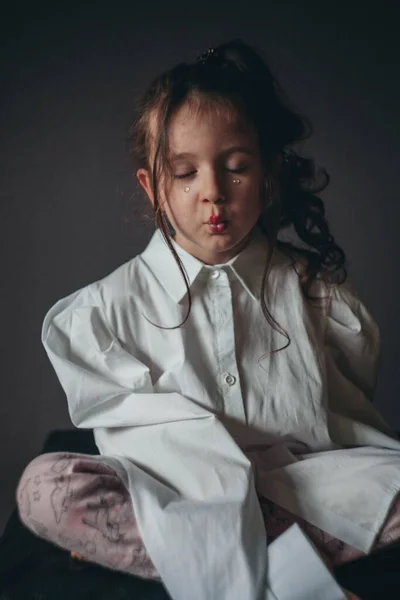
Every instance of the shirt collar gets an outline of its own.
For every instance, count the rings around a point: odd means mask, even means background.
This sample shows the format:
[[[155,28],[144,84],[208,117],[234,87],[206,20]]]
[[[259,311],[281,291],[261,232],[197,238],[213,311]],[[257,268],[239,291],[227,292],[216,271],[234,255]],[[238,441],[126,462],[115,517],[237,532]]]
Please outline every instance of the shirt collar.
[[[206,265],[182,248],[172,239],[173,245],[182,262],[187,275],[190,288],[201,272],[205,270],[228,269],[238,279],[249,294],[259,301],[262,278],[268,255],[268,244],[267,237],[260,229],[256,228],[248,245],[238,254],[226,263],[212,266]],[[140,256],[142,260],[148,267],[170,296],[177,303],[181,302],[187,293],[185,282],[177,264],[159,229],[156,229],[148,245]]]

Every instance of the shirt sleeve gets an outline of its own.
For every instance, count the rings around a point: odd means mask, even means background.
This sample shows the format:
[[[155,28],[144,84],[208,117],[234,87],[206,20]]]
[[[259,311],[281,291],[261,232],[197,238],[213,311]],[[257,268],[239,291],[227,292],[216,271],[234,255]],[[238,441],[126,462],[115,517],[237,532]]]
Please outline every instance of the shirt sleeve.
[[[346,592],[341,588],[309,539],[296,523],[294,524],[268,546],[268,575],[269,587],[264,600],[306,600],[321,598],[325,600],[345,600],[347,596]]]
[[[379,328],[366,306],[362,302],[350,283],[346,282],[341,285],[332,287],[328,311],[325,336],[326,362],[328,393],[328,407],[331,414],[340,415],[347,419],[352,419],[378,429],[384,433],[393,434],[384,419],[372,404],[376,388],[381,358],[381,342]]]
[[[69,414],[73,424],[81,428],[109,428],[150,425],[211,416],[209,412],[177,393],[154,394],[149,368],[141,362],[125,349],[107,323],[101,306],[95,300],[89,285],[60,300],[49,310],[44,319],[42,330],[42,343],[67,397]]]

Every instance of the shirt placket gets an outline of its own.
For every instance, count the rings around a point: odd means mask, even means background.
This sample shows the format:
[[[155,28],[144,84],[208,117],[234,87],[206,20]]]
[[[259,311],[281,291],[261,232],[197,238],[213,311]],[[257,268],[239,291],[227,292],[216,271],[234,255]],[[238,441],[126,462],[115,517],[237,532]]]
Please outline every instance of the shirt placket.
[[[218,378],[223,399],[225,415],[245,422],[246,418],[236,358],[235,345],[235,337],[231,288],[227,272],[223,269],[216,269],[211,272],[210,278],[211,284],[211,295],[213,303],[213,315],[216,357]]]

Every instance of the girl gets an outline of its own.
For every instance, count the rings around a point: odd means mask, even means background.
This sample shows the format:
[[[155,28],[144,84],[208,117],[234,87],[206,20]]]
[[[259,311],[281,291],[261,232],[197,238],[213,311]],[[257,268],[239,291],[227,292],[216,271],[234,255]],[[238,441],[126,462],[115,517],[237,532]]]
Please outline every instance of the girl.
[[[71,420],[76,427],[93,428],[100,455],[46,454],[37,458],[25,469],[16,492],[22,521],[34,532],[91,561],[143,577],[161,579],[174,600],[248,600],[293,598],[320,598],[344,597],[313,546],[330,566],[352,559],[398,536],[395,501],[400,485],[400,444],[372,404],[379,354],[379,332],[371,316],[346,281],[345,256],[330,233],[318,194],[328,181],[318,184],[312,160],[297,155],[292,146],[308,134],[307,122],[285,104],[281,91],[260,54],[238,39],[208,51],[193,64],[180,64],[155,80],[145,95],[133,128],[133,154],[140,167],[136,174],[154,209],[156,230],[146,250],[110,274],[56,302],[44,319],[42,341],[67,396]],[[309,572],[306,583],[292,577],[293,568],[301,557]],[[291,228],[294,241],[282,237]]]

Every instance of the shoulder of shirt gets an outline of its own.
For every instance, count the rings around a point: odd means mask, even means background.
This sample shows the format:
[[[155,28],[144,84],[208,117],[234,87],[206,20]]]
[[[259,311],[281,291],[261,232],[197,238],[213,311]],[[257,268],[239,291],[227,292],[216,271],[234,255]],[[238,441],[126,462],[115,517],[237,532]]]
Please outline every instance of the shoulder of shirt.
[[[140,254],[138,254],[118,266],[103,277],[90,283],[83,287],[78,291],[83,298],[87,297],[92,299],[93,304],[97,305],[103,308],[114,306],[132,305],[132,299],[139,299],[144,297],[148,288],[148,279],[145,266],[140,259]]]
[[[86,318],[89,310],[99,310],[108,326],[116,329],[119,320],[124,321],[124,313],[128,311],[132,319],[140,319],[144,304],[149,297],[148,288],[151,282],[146,265],[140,259],[140,253],[117,267],[102,278],[95,280],[59,299],[48,309],[44,317],[42,329],[42,341],[47,337],[51,325],[57,322],[57,326],[68,329],[71,324],[71,316],[80,312]]]
[[[304,299],[305,300],[301,287],[301,281],[306,272],[308,264],[308,257],[310,253],[307,249],[303,249],[292,246],[288,247],[278,246],[275,251],[275,257],[274,262],[276,266],[275,271],[285,278],[288,277]],[[332,294],[336,291],[343,286],[347,286],[347,280],[342,284],[336,284],[327,282],[320,271],[312,283],[309,292],[311,296],[323,300],[322,304],[318,303],[318,307],[324,307],[326,312],[331,304]]]
[[[308,262],[307,259],[307,251],[294,247],[287,247],[277,246],[275,249],[273,263],[277,271],[286,272],[295,276],[300,281],[301,277],[305,274]],[[317,279],[321,279],[321,275],[317,274]]]

